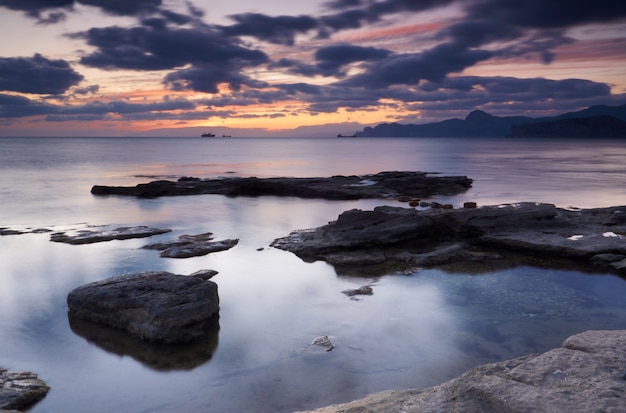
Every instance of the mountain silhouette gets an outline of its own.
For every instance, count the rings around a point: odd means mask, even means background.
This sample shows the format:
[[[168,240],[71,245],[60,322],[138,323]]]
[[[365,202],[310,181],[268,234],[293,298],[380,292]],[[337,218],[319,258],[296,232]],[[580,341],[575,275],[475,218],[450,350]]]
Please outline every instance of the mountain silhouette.
[[[438,122],[418,125],[412,124],[385,123],[372,127],[367,127],[361,132],[356,133],[357,137],[505,137],[509,136],[540,137],[622,137],[626,138],[626,105],[612,106],[603,105],[593,106],[578,112],[566,113],[555,117],[533,118],[521,116],[498,117],[479,110],[474,110],[464,119],[451,119]],[[528,126],[540,123],[540,127],[532,127]],[[579,119],[589,119],[584,122]]]

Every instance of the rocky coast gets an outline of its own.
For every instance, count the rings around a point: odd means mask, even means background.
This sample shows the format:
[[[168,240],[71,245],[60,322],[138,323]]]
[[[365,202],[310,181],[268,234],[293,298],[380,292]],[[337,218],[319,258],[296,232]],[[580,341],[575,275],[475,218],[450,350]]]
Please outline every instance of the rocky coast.
[[[626,274],[626,207],[577,210],[559,208],[551,204],[519,203],[515,204],[453,209],[432,208],[422,209],[382,206],[371,211],[355,210],[346,211],[327,225],[314,229],[295,231],[289,235],[275,240],[271,246],[292,252],[306,261],[322,260],[334,265],[338,271],[355,266],[378,267],[382,273],[397,269],[457,265],[465,265],[471,268],[471,263],[498,263],[506,266],[506,252],[529,258],[541,257],[545,260],[560,260],[557,264]]]
[[[626,206],[590,209],[560,208],[552,204],[528,203],[482,206],[469,202],[461,208],[423,201],[434,195],[455,195],[471,188],[472,180],[463,176],[448,177],[422,172],[395,172],[322,178],[227,178],[215,179],[181,178],[176,181],[156,181],[131,187],[94,186],[91,191],[95,196],[116,195],[144,198],[206,194],[233,196],[290,196],[341,200],[371,198],[402,201],[408,206],[380,206],[370,210],[349,209],[324,226],[293,232],[272,242],[271,247],[291,252],[306,262],[324,261],[334,266],[338,273],[354,271],[380,275],[401,272],[414,272],[423,266],[474,272],[517,265],[528,262],[593,272],[610,272],[626,277]],[[593,411],[626,412],[626,331],[589,331],[568,338],[561,347],[539,355],[530,355],[473,368],[456,379],[428,389],[392,391],[371,395],[362,400],[321,409],[317,413],[362,412],[457,412]],[[161,370],[190,369],[207,360],[217,345],[219,302],[216,284],[209,280],[217,271],[203,270],[188,276],[150,271],[105,279],[76,288],[67,295],[70,325],[74,332],[108,351],[130,355],[148,366]],[[213,240],[213,233],[180,236],[175,240],[146,244],[142,248],[160,251],[161,257],[186,258],[226,250],[237,245],[238,239]],[[52,233],[50,241],[79,244],[147,237],[168,233],[170,229],[137,226],[92,228]],[[373,294],[372,287],[366,286],[341,292],[352,299]],[[322,336],[312,342],[327,352],[335,347],[327,336]],[[20,235],[26,231],[0,227],[0,235]],[[42,381],[38,398],[44,397],[48,387]],[[180,345],[187,346],[185,356],[179,356]],[[4,403],[0,408],[22,408]],[[53,232],[43,228],[27,232]],[[27,375],[26,379],[39,380]]]
[[[591,412],[620,413],[626,411],[626,353],[624,346],[626,330],[613,331],[587,331],[567,338],[561,346],[541,354],[528,355],[509,360],[475,367],[456,378],[431,388],[387,391],[370,395],[363,399],[318,409],[308,413],[434,413],[438,412],[463,413],[493,412],[504,413],[538,412],[547,413],[578,412]]]

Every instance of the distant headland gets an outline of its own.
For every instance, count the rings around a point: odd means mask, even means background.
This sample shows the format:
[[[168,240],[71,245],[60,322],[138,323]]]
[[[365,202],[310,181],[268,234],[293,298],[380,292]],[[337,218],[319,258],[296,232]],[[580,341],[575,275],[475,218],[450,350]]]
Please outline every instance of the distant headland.
[[[603,105],[593,106],[578,112],[567,113],[554,117],[535,118],[520,116],[498,117],[479,110],[474,110],[464,119],[450,119],[439,122],[423,124],[408,124],[388,123],[380,124],[374,127],[367,127],[360,132],[355,133],[357,137],[534,137],[557,138],[626,138],[626,104],[619,106],[609,106]]]

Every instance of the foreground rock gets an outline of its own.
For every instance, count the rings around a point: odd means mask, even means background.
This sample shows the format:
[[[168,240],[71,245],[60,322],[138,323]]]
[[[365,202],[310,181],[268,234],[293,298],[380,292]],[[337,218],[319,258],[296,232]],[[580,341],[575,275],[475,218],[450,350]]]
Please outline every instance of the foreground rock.
[[[551,413],[572,412],[591,412],[620,413],[626,411],[626,381],[623,376],[626,364],[626,353],[624,346],[626,339],[626,330],[616,331],[589,331],[569,337],[562,346],[539,355],[529,355],[506,361],[484,365],[472,369],[457,378],[434,387],[416,390],[388,391],[368,396],[364,399],[315,410],[316,413],[375,413],[402,412],[409,413],[452,412],[495,412],[504,413],[535,412]]]
[[[36,374],[29,372],[11,372],[4,369],[0,368],[0,411],[9,410],[24,410],[30,407],[45,397],[49,389],[45,382],[39,379]]]
[[[85,285],[70,292],[67,299],[70,316],[81,319],[125,330],[143,339],[156,342],[175,343],[189,342],[204,336],[211,325],[217,320],[219,311],[219,301],[217,284],[199,277],[172,274],[167,272],[145,272],[115,277]]]
[[[166,229],[152,228],[145,226],[134,226],[132,227],[118,227],[114,228],[106,227],[100,228],[96,230],[79,230],[68,232],[58,232],[51,235],[50,240],[54,242],[68,243],[73,245],[94,243],[115,240],[120,240],[136,238],[144,238],[164,233],[171,232],[171,229]]]
[[[210,253],[227,250],[238,244],[239,239],[229,239],[218,241],[213,241],[213,233],[207,233],[195,235],[182,235],[175,241],[148,244],[142,247],[145,249],[155,249],[161,251],[160,256],[172,258],[186,258],[206,255]]]
[[[374,175],[348,176],[336,176],[324,178],[272,178],[260,179],[255,177],[245,178],[236,177],[217,179],[182,178],[175,182],[166,180],[156,181],[131,187],[93,186],[91,193],[97,195],[122,195],[149,198],[169,196],[205,194],[218,194],[230,196],[294,196],[304,198],[339,199],[386,198],[397,198],[401,196],[418,197],[427,197],[437,194],[457,194],[471,188],[472,180],[464,176],[434,176],[425,172],[381,172]]]
[[[289,236],[275,240],[271,246],[293,252],[306,261],[324,260],[338,267],[362,265],[403,266],[437,266],[470,261],[482,261],[498,258],[498,253],[505,251],[562,258],[626,274],[626,207],[579,210],[565,210],[550,204],[521,203],[468,209],[432,209],[420,211],[410,208],[378,207],[371,211],[353,210],[342,213],[337,220],[317,229],[293,232]]]

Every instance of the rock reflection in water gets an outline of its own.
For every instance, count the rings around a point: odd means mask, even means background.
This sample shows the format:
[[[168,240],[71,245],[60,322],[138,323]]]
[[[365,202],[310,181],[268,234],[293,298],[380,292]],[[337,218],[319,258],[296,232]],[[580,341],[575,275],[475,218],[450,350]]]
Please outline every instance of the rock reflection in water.
[[[216,350],[218,346],[219,333],[220,327],[217,319],[208,326],[206,335],[202,338],[186,344],[174,344],[154,343],[143,340],[124,331],[103,325],[89,322],[75,317],[68,313],[70,327],[75,334],[84,338],[89,342],[109,352],[123,356],[128,355],[149,368],[160,371],[191,370],[209,361]]]

